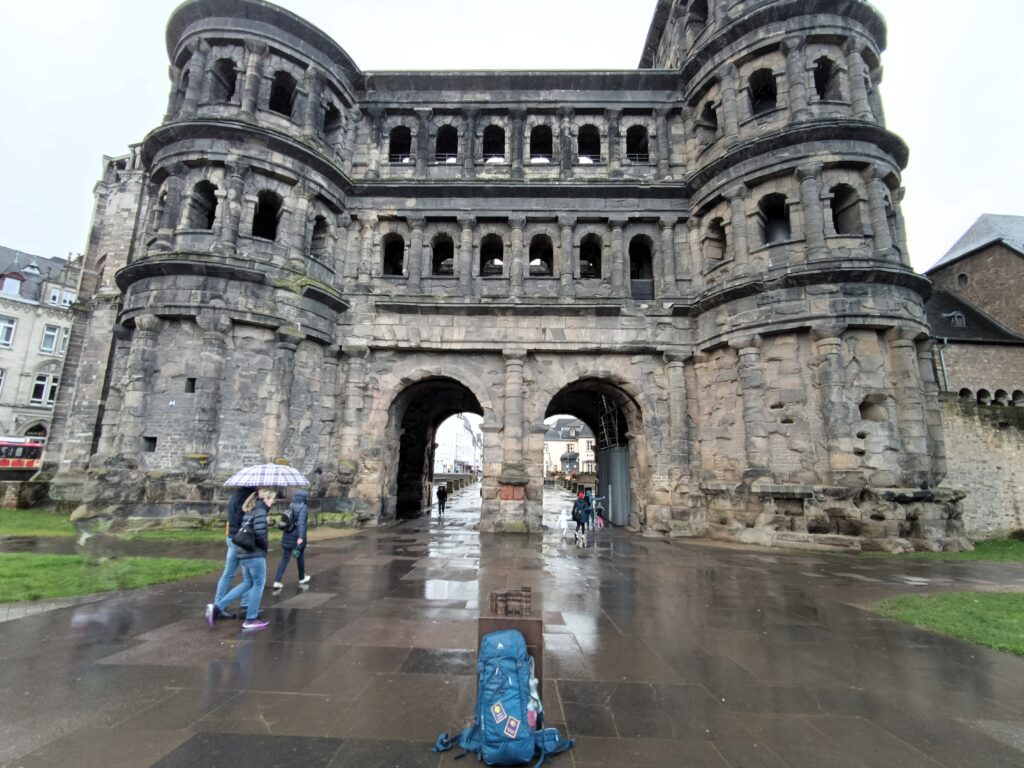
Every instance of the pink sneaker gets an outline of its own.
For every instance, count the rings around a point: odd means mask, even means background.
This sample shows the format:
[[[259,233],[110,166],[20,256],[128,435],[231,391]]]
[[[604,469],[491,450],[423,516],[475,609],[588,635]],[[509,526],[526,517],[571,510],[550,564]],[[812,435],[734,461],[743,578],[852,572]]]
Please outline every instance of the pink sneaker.
[[[258,619],[247,620],[243,622],[242,627],[243,630],[260,630],[268,627],[270,622],[268,620],[261,618],[256,618]]]

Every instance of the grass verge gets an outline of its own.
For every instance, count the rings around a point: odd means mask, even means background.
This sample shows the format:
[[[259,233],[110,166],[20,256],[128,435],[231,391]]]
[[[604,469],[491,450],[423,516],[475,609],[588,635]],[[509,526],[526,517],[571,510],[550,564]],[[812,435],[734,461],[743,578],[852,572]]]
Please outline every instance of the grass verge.
[[[2,508],[0,512],[0,536],[53,537],[71,537],[76,535],[76,530],[66,515],[58,514],[46,510],[30,509],[12,509]]]
[[[974,551],[966,552],[917,552],[902,554],[878,553],[865,553],[861,556],[878,557],[891,557],[933,560],[997,561],[1024,561],[1024,541],[1013,539],[1000,539],[976,542]]]
[[[906,596],[889,599],[880,604],[877,610],[882,615],[947,635],[1015,654],[1024,656],[1024,593],[965,592],[961,593],[942,593],[924,596]]]
[[[118,558],[94,564],[87,558],[76,555],[50,555],[26,553],[0,553],[0,603],[29,601],[78,596],[121,589],[130,589],[178,580],[219,570],[223,565],[221,561],[134,557]]]

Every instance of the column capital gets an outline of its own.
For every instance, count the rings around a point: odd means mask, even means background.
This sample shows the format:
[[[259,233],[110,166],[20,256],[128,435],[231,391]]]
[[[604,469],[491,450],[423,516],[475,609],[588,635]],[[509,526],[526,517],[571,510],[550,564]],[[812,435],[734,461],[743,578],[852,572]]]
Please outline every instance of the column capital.
[[[692,231],[699,230],[702,224],[701,217],[696,215],[692,215],[687,218],[686,222],[688,230]]]
[[[783,39],[781,46],[783,50],[787,54],[794,51],[797,51],[803,47],[806,41],[805,37],[801,35],[793,35]]]
[[[671,367],[684,365],[695,358],[692,352],[671,352],[667,351],[662,355],[667,365]]]
[[[811,337],[816,343],[827,339],[834,339],[839,340],[849,327],[844,324],[823,324],[812,325],[810,331]]]
[[[476,216],[469,214],[460,214],[457,218],[457,220],[462,229],[470,229],[474,227],[476,223]]]
[[[508,217],[509,225],[512,229],[522,230],[525,226],[527,218],[525,214],[513,214]]]
[[[608,225],[611,229],[615,230],[616,229],[621,230],[628,222],[628,218],[608,218]]]
[[[364,342],[351,342],[341,345],[344,356],[354,359],[364,360],[369,357],[370,350],[368,345]]]
[[[753,335],[737,337],[728,341],[728,346],[733,349],[741,353],[750,351],[757,352],[762,345],[763,337],[759,334],[753,334]]]
[[[220,312],[206,311],[202,311],[194,318],[197,324],[205,335],[214,336],[222,336],[226,335],[230,332],[232,325],[231,319],[226,315]]]
[[[817,179],[820,175],[823,169],[823,163],[808,163],[797,167],[795,171],[798,180],[803,181],[810,179]]]
[[[528,354],[526,350],[518,349],[506,349],[501,352],[507,366],[523,365]]]
[[[558,218],[558,225],[563,228],[571,228],[575,226],[578,220],[578,217],[574,215],[560,215]]]
[[[426,221],[425,217],[413,216],[411,217],[407,217],[406,221],[410,228],[414,230],[422,230],[426,225]]]
[[[558,109],[557,113],[560,119],[565,120],[570,119],[574,117],[575,112],[574,108],[570,107],[563,106]]]
[[[659,217],[659,227],[663,230],[674,229],[679,221],[679,217],[665,216]]]
[[[245,52],[261,57],[265,55],[269,52],[269,48],[268,44],[261,40],[249,38],[245,40],[244,44]]]
[[[725,193],[726,198],[731,202],[738,200],[744,200],[748,193],[748,189],[744,184],[740,184],[732,188]]]
[[[472,120],[475,120],[479,118],[481,114],[481,108],[473,106],[465,109],[464,113],[466,117]]]

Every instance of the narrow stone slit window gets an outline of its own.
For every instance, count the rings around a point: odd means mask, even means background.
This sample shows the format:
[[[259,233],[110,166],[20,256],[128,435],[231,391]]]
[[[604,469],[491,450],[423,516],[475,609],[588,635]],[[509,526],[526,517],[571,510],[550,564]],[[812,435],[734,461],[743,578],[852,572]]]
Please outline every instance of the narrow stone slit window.
[[[531,239],[529,254],[529,276],[549,276],[553,274],[553,246],[550,237],[543,235],[537,235]]]
[[[191,61],[186,66],[185,70],[180,78],[176,96],[177,106],[180,108],[187,92],[190,80],[190,70],[189,68]]]
[[[235,62],[229,58],[223,58],[216,61],[211,70],[211,100],[216,103],[229,103],[235,95],[237,76]]]
[[[409,128],[405,126],[397,126],[390,131],[389,138],[389,163],[411,163],[411,132]]]
[[[598,162],[601,157],[601,139],[599,130],[596,126],[589,124],[580,127],[578,138],[578,155],[581,162]]]
[[[149,436],[142,436],[142,452],[147,453],[154,453],[157,449],[157,437]]]
[[[707,23],[708,13],[708,4],[707,0],[693,0],[690,7],[690,16],[695,22],[699,22],[703,25]]]
[[[840,70],[834,61],[827,57],[821,57],[815,61],[814,77],[815,89],[820,100],[827,101],[839,101],[842,97],[839,74]]]
[[[276,239],[278,224],[282,210],[283,199],[276,193],[268,190],[263,190],[258,194],[253,221],[252,236],[272,240]]]
[[[458,132],[452,125],[443,125],[438,130],[436,140],[435,161],[445,163],[453,163],[457,161],[458,155]]]
[[[485,236],[481,241],[480,252],[481,265],[480,272],[481,276],[488,277],[502,276],[503,272],[503,244],[501,238],[493,234]]]
[[[188,377],[185,381],[185,393],[196,393],[196,387],[197,379],[192,377]]]
[[[762,199],[758,206],[758,221],[764,246],[789,241],[792,233],[789,212],[785,196],[778,193],[773,193]]]
[[[329,241],[330,227],[327,218],[322,215],[317,215],[314,220],[311,238],[310,249],[311,256],[322,259],[327,256],[329,248]]]
[[[332,102],[327,107],[324,114],[324,118],[322,130],[323,134],[326,138],[331,138],[342,128],[342,114],[338,107]]]
[[[452,238],[446,235],[438,235],[434,240],[432,244],[432,274],[439,276],[450,276],[454,275],[454,244]]]
[[[713,143],[717,137],[719,128],[718,116],[714,103],[709,101],[705,103],[697,120],[696,125],[697,136],[700,143],[705,145]]]
[[[726,257],[727,239],[723,218],[714,218],[709,224],[704,239],[703,247],[705,260],[712,262],[720,262]]]
[[[404,239],[400,236],[395,234],[391,234],[385,237],[383,245],[384,256],[383,257],[383,274],[386,276],[402,276],[404,272],[404,260],[405,246]]]
[[[215,222],[217,205],[216,188],[211,182],[205,180],[197,183],[194,187],[189,201],[188,224],[189,229],[212,230]]]
[[[291,117],[295,102],[297,81],[290,73],[283,71],[278,71],[274,73],[269,101],[269,109],[280,114]]]
[[[530,156],[533,161],[550,161],[553,157],[553,140],[551,127],[547,125],[538,125],[531,130],[530,137]]]
[[[601,238],[595,234],[589,234],[584,237],[580,245],[580,277],[586,279],[600,278],[602,273],[602,258],[603,244]]]
[[[863,235],[863,226],[860,213],[860,202],[858,192],[852,187],[845,184],[835,185],[830,191],[831,195],[831,210],[834,228],[837,235]]]
[[[652,247],[648,238],[642,236],[633,238],[629,244],[630,292],[633,299],[650,300],[654,298],[653,267]]]
[[[763,68],[752,73],[749,79],[749,93],[752,115],[757,116],[775,110],[777,106],[777,88],[774,74],[771,69]]]
[[[498,125],[489,125],[484,129],[483,136],[483,156],[485,161],[490,162],[499,162],[504,160],[505,156],[505,133],[504,128]]]
[[[645,163],[650,162],[649,143],[649,137],[647,127],[640,125],[633,125],[627,130],[626,141],[626,145],[627,159],[632,162]]]

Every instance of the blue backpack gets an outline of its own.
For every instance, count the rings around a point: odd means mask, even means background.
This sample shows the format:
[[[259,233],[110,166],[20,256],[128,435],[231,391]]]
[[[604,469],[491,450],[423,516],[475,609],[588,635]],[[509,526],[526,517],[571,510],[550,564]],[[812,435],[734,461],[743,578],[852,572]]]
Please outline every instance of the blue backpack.
[[[558,754],[573,746],[574,741],[562,739],[556,728],[543,728],[543,715],[539,699],[532,694],[533,660],[527,653],[525,640],[518,630],[502,630],[485,635],[481,642],[478,663],[478,687],[477,706],[473,725],[462,731],[456,742],[467,752],[476,754],[480,760],[491,766],[529,765],[539,753],[538,766],[542,765],[548,755]],[[452,741],[446,732],[439,737],[432,751],[443,752],[452,748]]]

